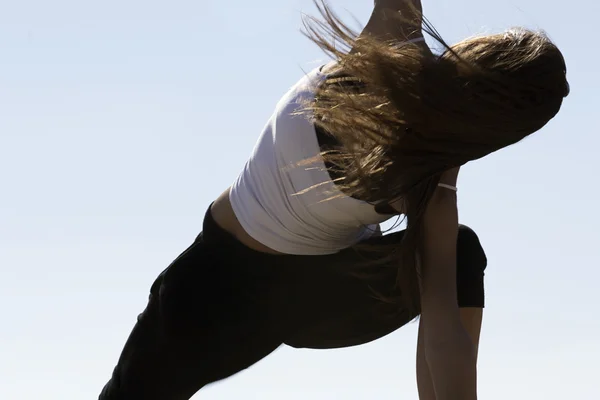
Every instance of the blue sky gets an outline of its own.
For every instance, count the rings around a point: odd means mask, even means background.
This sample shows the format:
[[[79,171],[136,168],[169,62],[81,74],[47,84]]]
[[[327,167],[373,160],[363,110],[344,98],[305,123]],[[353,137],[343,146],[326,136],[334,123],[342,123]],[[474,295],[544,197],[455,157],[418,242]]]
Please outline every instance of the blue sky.
[[[323,55],[299,33],[302,12],[314,12],[311,0],[201,2],[188,0],[156,1],[0,0],[0,264],[3,288],[0,292],[0,398],[10,400],[72,400],[95,398],[108,378],[154,278],[199,232],[204,211],[211,201],[235,179],[277,100],[306,71],[326,61]],[[510,398],[591,399],[600,391],[597,375],[600,352],[598,230],[600,219],[597,210],[599,161],[597,52],[590,49],[600,6],[590,1],[553,2],[529,0],[505,2],[424,0],[425,13],[450,43],[475,33],[494,32],[516,25],[545,28],[567,58],[572,92],[558,117],[531,139],[464,167],[460,179],[460,220],[476,229],[488,254],[487,301],[480,356],[480,398],[491,400]],[[332,351],[281,349],[251,369],[203,390],[197,397],[205,399],[417,399],[413,365],[417,327],[415,323],[379,341],[361,347]],[[365,23],[372,1],[332,0],[334,8]]]

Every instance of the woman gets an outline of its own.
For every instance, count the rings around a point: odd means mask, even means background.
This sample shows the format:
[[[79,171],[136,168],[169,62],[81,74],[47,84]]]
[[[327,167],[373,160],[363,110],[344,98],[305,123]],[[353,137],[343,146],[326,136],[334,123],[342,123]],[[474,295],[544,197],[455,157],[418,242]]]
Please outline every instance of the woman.
[[[116,368],[99,399],[187,400],[204,385],[227,377],[254,364],[284,343],[295,347],[330,348],[358,345],[382,337],[420,315],[417,360],[418,389],[421,400],[476,399],[476,360],[484,301],[483,280],[486,258],[475,232],[458,223],[456,183],[459,166],[517,142],[541,128],[557,113],[568,91],[565,62],[559,50],[542,34],[521,30],[469,39],[449,48],[426,23],[423,29],[446,48],[442,55],[433,55],[423,42],[419,1],[382,0],[377,2],[370,21],[358,39],[324,6],[319,8],[326,21],[308,23],[308,36],[337,61],[309,73],[281,99],[238,180],[213,202],[206,214],[201,235],[154,281],[148,304],[129,337]],[[407,230],[382,236],[378,224],[401,213],[407,217]]]

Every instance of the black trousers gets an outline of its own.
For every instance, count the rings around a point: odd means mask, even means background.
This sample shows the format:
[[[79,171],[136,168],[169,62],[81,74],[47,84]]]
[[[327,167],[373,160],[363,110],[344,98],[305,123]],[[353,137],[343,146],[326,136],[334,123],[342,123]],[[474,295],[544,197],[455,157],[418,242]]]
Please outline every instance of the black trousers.
[[[352,248],[330,256],[267,255],[248,249],[220,228],[207,211],[202,233],[153,283],[146,309],[141,313],[125,345],[111,378],[100,394],[99,400],[187,400],[205,385],[223,379],[251,366],[283,344],[299,348],[335,348],[359,345],[387,335],[407,323],[414,317],[402,312],[390,315],[389,305],[374,298],[373,289],[384,292],[395,284],[395,269],[383,266],[371,267],[383,272],[370,279],[358,278],[344,272],[350,263],[356,262],[358,255]],[[458,302],[461,307],[484,307],[483,276],[487,261],[477,236],[469,227],[461,226],[459,234],[457,272]],[[369,240],[377,243],[400,241],[402,231]]]

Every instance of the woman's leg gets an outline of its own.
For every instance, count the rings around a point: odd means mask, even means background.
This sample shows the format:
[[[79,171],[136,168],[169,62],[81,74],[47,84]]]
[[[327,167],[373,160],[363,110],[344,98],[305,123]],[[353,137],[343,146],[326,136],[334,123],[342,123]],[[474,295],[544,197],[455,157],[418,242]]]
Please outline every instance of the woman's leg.
[[[279,298],[285,290],[281,285],[266,283],[277,278],[267,275],[261,265],[252,266],[252,259],[239,260],[223,251],[212,250],[201,237],[161,275],[152,286],[148,304],[131,333],[112,376],[100,395],[99,400],[187,400],[203,386],[232,375],[248,367],[272,352],[282,343],[286,333],[283,302],[271,302],[268,298]],[[234,262],[247,265],[235,267]]]
[[[209,216],[205,220],[204,231],[209,235],[201,236],[153,284],[147,308],[140,316],[124,348],[112,377],[100,395],[100,400],[187,400],[206,384],[225,378],[250,366],[272,352],[283,342],[295,347],[322,348],[346,347],[366,343],[392,332],[412,319],[408,314],[397,313],[390,319],[389,312],[395,308],[374,298],[372,288],[384,291],[394,287],[395,268],[379,267],[384,273],[371,280],[360,279],[343,272],[349,264],[356,261],[357,254],[351,249],[336,255],[321,257],[283,257],[259,256],[220,231]],[[461,227],[458,244],[458,269],[459,305],[474,306],[483,300],[483,270],[485,266],[485,256],[477,238],[469,228]],[[375,239],[381,243],[392,243],[401,240],[402,232]]]
[[[409,322],[415,317],[401,311],[393,314],[397,309],[395,305],[385,303],[375,298],[375,292],[390,293],[395,286],[396,272],[394,267],[387,265],[364,268],[374,277],[365,279],[350,276],[342,271],[348,270],[348,265],[361,256],[353,249],[349,249],[331,258],[328,268],[323,266],[324,262],[311,273],[313,280],[304,283],[311,296],[303,301],[303,309],[307,323],[294,336],[287,339],[285,343],[297,348],[333,348],[359,345],[383,337]],[[487,265],[485,253],[475,232],[467,226],[460,225],[457,246],[457,277],[458,305],[463,308],[484,308],[484,271]],[[370,239],[369,244],[396,244],[402,239],[403,231]],[[304,280],[298,279],[299,285]]]

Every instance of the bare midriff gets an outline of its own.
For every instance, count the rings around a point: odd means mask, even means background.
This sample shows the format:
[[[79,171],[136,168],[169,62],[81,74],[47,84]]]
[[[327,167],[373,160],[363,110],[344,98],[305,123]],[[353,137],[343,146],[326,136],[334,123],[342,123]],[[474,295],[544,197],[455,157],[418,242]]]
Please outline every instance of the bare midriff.
[[[229,188],[219,196],[212,205],[210,211],[213,218],[218,225],[224,230],[236,238],[241,243],[253,250],[265,253],[278,255],[283,253],[278,252],[264,245],[251,237],[243,228],[236,216],[231,205],[229,198],[229,193],[230,189]]]

